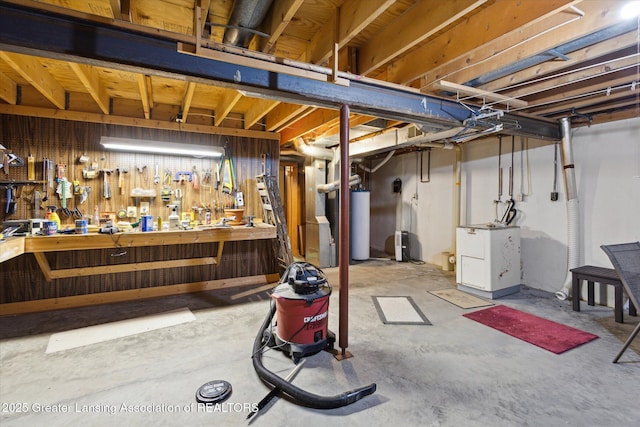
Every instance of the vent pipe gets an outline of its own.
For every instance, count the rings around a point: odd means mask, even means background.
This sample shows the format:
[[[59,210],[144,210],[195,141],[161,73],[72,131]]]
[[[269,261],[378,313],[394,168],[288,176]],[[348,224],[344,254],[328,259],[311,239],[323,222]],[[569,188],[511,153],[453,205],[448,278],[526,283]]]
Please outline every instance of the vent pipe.
[[[334,160],[334,151],[328,148],[321,147],[317,146],[309,145],[300,137],[293,139],[293,143],[296,150],[304,155],[312,158],[326,160],[330,161]]]
[[[224,34],[223,43],[244,48],[248,47],[255,33],[255,29],[261,24],[272,3],[272,0],[235,0],[230,18]]]
[[[563,168],[567,205],[568,259],[568,267],[567,274],[563,288],[555,293],[556,297],[561,300],[566,300],[571,293],[572,283],[570,270],[579,266],[580,258],[580,245],[579,241],[580,231],[577,188],[576,185],[570,122],[570,118],[563,118],[560,120],[561,134],[561,157]]]

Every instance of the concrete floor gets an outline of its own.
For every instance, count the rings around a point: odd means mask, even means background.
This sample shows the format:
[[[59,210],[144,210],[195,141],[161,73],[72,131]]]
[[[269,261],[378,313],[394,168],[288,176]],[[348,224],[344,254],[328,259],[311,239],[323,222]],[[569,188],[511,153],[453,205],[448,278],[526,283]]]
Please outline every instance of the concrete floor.
[[[598,339],[559,356],[462,317],[467,311],[426,292],[454,286],[455,275],[428,264],[421,265],[377,259],[350,266],[349,350],[355,357],[339,362],[326,352],[310,357],[293,382],[304,389],[322,395],[332,395],[373,382],[377,383],[377,392],[347,407],[328,411],[302,407],[284,398],[277,398],[252,420],[252,425],[359,426],[637,426],[640,419],[640,355],[628,349],[619,364],[610,363],[622,344],[600,321],[613,315],[611,308],[584,306],[581,313],[571,311],[570,302],[557,300],[551,294],[527,289],[496,302],[599,335]],[[269,308],[269,293],[265,291],[238,299],[238,289],[13,317],[0,319],[0,425],[5,426],[161,426],[206,425],[229,426],[247,425],[245,407],[261,400],[269,390],[254,373],[251,361],[252,342]],[[156,313],[187,306],[195,313],[196,321],[123,338],[51,354],[44,354],[52,332]],[[434,325],[382,325],[371,296],[410,296]],[[214,412],[206,412],[195,404],[194,394],[201,384],[219,378],[231,382],[234,394]],[[330,329],[338,333],[338,269],[326,269],[330,283],[334,285],[329,318]],[[294,365],[280,353],[272,350],[264,356],[265,365],[285,377]]]

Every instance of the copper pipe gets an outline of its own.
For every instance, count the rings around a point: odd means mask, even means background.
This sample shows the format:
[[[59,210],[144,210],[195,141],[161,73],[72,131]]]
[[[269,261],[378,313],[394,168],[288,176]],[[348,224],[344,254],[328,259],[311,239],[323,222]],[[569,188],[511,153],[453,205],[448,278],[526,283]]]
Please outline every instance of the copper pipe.
[[[340,200],[339,223],[339,332],[339,345],[344,357],[348,344],[348,280],[349,256],[349,214],[350,190],[349,181],[350,173],[349,150],[349,106],[345,104],[341,107],[340,122],[340,152],[341,156],[340,173]]]

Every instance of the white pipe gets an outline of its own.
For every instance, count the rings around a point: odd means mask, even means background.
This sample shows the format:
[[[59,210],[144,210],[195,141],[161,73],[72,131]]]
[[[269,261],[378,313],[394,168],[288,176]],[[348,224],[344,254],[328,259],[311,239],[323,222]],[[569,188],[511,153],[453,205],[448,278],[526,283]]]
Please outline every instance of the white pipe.
[[[454,148],[455,144],[450,142],[441,142],[443,143],[437,142],[425,142],[423,143],[419,143],[418,145],[419,147],[436,148],[446,149],[449,150]]]
[[[340,180],[337,180],[326,184],[322,184],[317,186],[317,191],[320,193],[327,193],[331,192],[336,191],[340,188]],[[349,186],[352,186],[360,184],[362,178],[358,175],[351,175],[349,182]]]
[[[293,139],[294,146],[296,150],[307,156],[319,159],[328,160],[333,160],[334,156],[333,150],[326,148],[308,145],[301,137]]]
[[[373,168],[369,168],[359,163],[358,166],[359,167],[365,171],[369,173],[373,173],[377,171],[381,167],[385,164],[391,159],[395,152],[395,150],[391,150],[387,155],[381,162],[374,167]]]
[[[457,229],[460,224],[461,191],[461,174],[462,152],[460,145],[455,145],[455,152],[456,156],[454,174],[454,191],[453,198],[454,196],[453,215],[453,228],[452,232],[453,248],[448,261],[454,264],[456,259],[455,255],[457,250],[456,241],[456,233]]]
[[[565,188],[567,196],[567,221],[568,243],[568,267],[564,287],[555,293],[557,299],[566,300],[571,293],[572,283],[570,270],[579,266],[580,258],[580,243],[579,206],[576,188],[575,171],[573,160],[573,153],[571,136],[570,121],[567,117],[560,120],[562,140],[561,141],[561,150],[564,173]]]
[[[433,133],[426,133],[420,136],[408,139],[406,142],[407,145],[414,145],[424,147],[428,147],[448,149],[452,149],[455,145],[449,142],[436,142],[439,140],[447,139],[453,137],[465,129],[464,127],[457,127],[455,128],[448,129]]]

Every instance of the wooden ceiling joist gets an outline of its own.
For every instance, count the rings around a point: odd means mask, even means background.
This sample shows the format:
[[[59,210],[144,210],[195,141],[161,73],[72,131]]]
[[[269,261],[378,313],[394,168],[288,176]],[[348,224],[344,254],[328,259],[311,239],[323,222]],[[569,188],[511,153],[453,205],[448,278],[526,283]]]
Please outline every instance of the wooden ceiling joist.
[[[397,83],[407,83],[419,78],[428,73],[430,78],[433,74],[432,69],[448,63],[506,34],[520,29],[520,27],[532,24],[545,17],[552,15],[576,2],[575,0],[565,0],[537,2],[535,8],[529,8],[523,3],[510,0],[497,0],[496,2],[480,10],[456,26],[454,30],[442,33],[433,39],[412,50],[410,54],[391,62],[387,67],[387,80]],[[447,73],[438,73],[438,77],[433,76],[434,80],[441,78]],[[464,80],[447,78],[461,84]]]
[[[285,103],[282,103],[268,113],[266,117],[266,131],[275,131],[299,115],[305,110],[309,108],[309,107],[301,105]]]
[[[17,83],[12,80],[3,73],[0,72],[0,98],[6,102],[13,105],[17,104],[17,95],[18,87]]]
[[[485,90],[493,91],[519,84],[538,77],[558,72],[570,68],[587,61],[591,61],[616,51],[620,51],[627,48],[637,46],[637,34],[633,33],[629,33],[604,41],[571,53],[569,61],[550,61],[511,74],[502,78],[494,80],[483,85],[478,87]]]
[[[226,90],[223,95],[220,99],[215,109],[215,117],[214,122],[215,126],[220,126],[224,120],[228,115],[237,103],[242,97],[242,95],[239,91],[235,90]]]
[[[100,80],[97,72],[94,67],[88,65],[70,62],[69,65],[75,74],[99,107],[103,114],[109,114],[109,96],[105,87]]]
[[[258,99],[254,101],[252,106],[244,115],[244,129],[250,129],[254,125],[273,109],[281,102],[277,101],[273,101],[265,99]]]
[[[595,0],[584,3],[585,15],[568,23],[561,27],[548,32],[534,31],[526,38],[522,39],[522,32],[517,32],[494,42],[492,48],[483,47],[481,57],[475,53],[471,62],[475,66],[469,66],[469,56],[448,63],[446,67],[438,69],[438,75],[444,73],[449,74],[457,82],[463,83],[479,77],[486,73],[509,66],[514,63],[514,58],[526,58],[534,54],[542,54],[566,42],[584,37],[594,32],[619,22],[619,17],[613,13],[615,5],[609,5],[610,13],[603,16],[593,13],[605,5],[601,4],[597,9],[592,8],[601,0]],[[495,52],[502,52],[497,56]],[[556,15],[556,19],[560,16]]]
[[[188,82],[183,99],[181,107],[182,118],[183,122],[186,122],[192,102],[193,98],[196,88],[196,82]]]
[[[593,100],[588,98],[595,96],[599,93],[606,96],[606,101],[611,101],[628,96],[633,93],[630,88],[631,80],[628,76],[621,78],[590,86],[586,88],[577,89],[555,94],[552,96],[538,99],[527,108],[527,112],[531,111],[537,114],[545,115],[557,111],[569,108],[579,108],[593,104]]]
[[[260,27],[263,33],[269,34],[269,38],[260,38],[258,45],[258,50],[267,53],[273,53],[277,41],[291,21],[305,0],[286,0],[284,1],[274,2],[273,6]]]
[[[327,124],[339,119],[340,115],[338,111],[332,110],[319,109],[300,120],[295,122],[281,133],[280,141],[281,145],[286,143],[298,137],[302,136],[315,130],[322,126],[326,126]]]
[[[0,59],[4,60],[9,66],[31,84],[35,89],[55,106],[63,111],[66,107],[65,96],[65,90],[36,58],[23,55],[0,51]]]
[[[309,53],[310,62],[317,64],[323,64],[333,55],[334,45],[337,42],[339,50],[343,47],[350,41],[365,27],[374,20],[390,6],[395,0],[354,0],[344,3],[337,12],[337,19],[330,19],[325,28],[317,33],[311,41],[309,49]],[[335,39],[330,36],[335,35]]]
[[[419,2],[406,13],[399,17],[375,36],[369,43],[358,50],[358,73],[366,75],[407,51],[455,22],[462,17],[484,4],[488,0],[465,0],[433,2],[424,0]]]
[[[283,143],[300,134],[308,138],[327,136],[338,131],[336,109],[349,104],[352,113],[351,126],[373,116],[408,123],[456,126],[471,114],[458,101],[469,99],[470,105],[508,101],[509,109],[502,120],[519,122],[521,135],[554,139],[558,134],[557,123],[546,118],[569,111],[563,101],[550,98],[562,94],[595,91],[607,78],[616,81],[633,73],[632,68],[640,62],[628,57],[637,51],[637,24],[619,21],[619,3],[608,0],[275,0],[258,30],[269,35],[256,37],[247,48],[221,44],[235,2],[228,0],[5,0],[0,2],[0,45],[10,59],[0,61],[0,103],[38,108],[52,103],[62,116],[69,108],[83,118],[83,111],[124,114],[136,120],[153,122],[152,118],[174,121],[177,110],[183,114],[182,124],[210,123],[193,117],[196,111],[215,117],[211,124],[233,128],[264,129],[283,133]],[[580,109],[599,108],[627,101],[629,97],[611,100],[603,93],[574,100],[589,102]],[[436,90],[439,79],[464,86],[444,91]],[[562,54],[563,61],[546,54],[554,49]],[[16,63],[23,55],[29,62]],[[530,102],[526,106],[511,98]],[[621,117],[619,113],[599,117]]]
[[[458,94],[468,95],[474,98],[478,98],[483,100],[483,104],[487,101],[492,101],[515,108],[526,107],[528,103],[519,99],[502,95],[487,91],[463,85],[450,82],[443,80],[437,82],[436,87],[446,91],[454,92]]]
[[[147,85],[147,78],[151,79],[150,76],[146,76],[143,74],[136,74],[136,79],[138,86],[139,91],[145,119],[150,119],[150,112],[153,104],[150,98],[150,92]]]
[[[314,139],[325,138],[340,134],[340,120],[333,120],[325,125],[313,131],[312,134]],[[375,117],[352,114],[350,114],[349,119],[349,128],[351,128],[365,124],[375,119]]]
[[[234,136],[250,138],[258,138],[272,140],[279,140],[280,138],[277,133],[254,130],[249,130],[183,123],[178,123],[170,121],[156,120],[151,119],[145,120],[138,118],[71,111],[63,111],[52,109],[15,105],[0,104],[0,114],[15,115],[66,120],[116,125],[133,127],[148,128],[186,132],[204,133],[227,136]]]
[[[592,67],[567,72],[555,77],[553,76],[543,79],[538,82],[505,92],[511,97],[521,97],[556,89],[562,86],[572,85],[583,81],[600,77],[635,68],[638,64],[640,57],[640,53],[618,59],[604,62]]]

